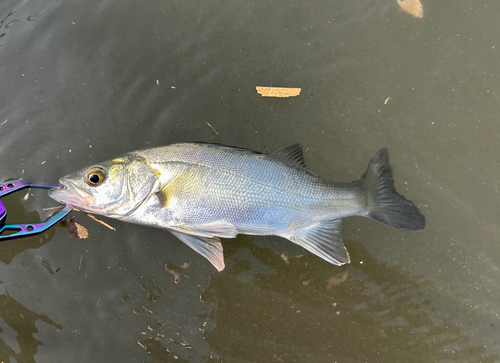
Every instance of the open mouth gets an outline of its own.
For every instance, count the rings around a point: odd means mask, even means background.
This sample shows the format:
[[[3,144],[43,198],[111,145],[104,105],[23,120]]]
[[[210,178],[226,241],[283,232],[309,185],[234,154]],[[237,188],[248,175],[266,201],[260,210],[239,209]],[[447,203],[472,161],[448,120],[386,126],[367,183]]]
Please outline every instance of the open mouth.
[[[50,189],[48,193],[49,197],[55,200],[60,203],[66,203],[82,209],[89,205],[91,201],[92,195],[74,184],[67,179],[61,178],[60,182],[64,187],[64,189],[60,188],[56,188]]]

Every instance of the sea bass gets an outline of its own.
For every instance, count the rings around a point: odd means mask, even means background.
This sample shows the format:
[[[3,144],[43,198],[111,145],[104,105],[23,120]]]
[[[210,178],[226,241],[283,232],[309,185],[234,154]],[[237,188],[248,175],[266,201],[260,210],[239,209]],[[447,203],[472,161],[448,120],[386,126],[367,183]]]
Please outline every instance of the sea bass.
[[[127,153],[118,158],[88,167],[59,179],[65,189],[51,189],[49,196],[59,202],[71,204],[81,210],[133,223],[168,229],[171,233],[206,258],[220,271],[224,269],[223,249],[219,238],[235,238],[238,234],[279,236],[287,239],[334,265],[349,263],[350,259],[341,237],[341,219],[350,216],[364,216],[394,228],[403,228],[413,231],[424,230],[425,218],[414,204],[396,192],[387,150],[382,148],[373,157],[361,178],[347,184],[322,179],[306,168],[301,146],[297,144],[266,154],[250,150],[214,144],[194,143],[184,143]]]

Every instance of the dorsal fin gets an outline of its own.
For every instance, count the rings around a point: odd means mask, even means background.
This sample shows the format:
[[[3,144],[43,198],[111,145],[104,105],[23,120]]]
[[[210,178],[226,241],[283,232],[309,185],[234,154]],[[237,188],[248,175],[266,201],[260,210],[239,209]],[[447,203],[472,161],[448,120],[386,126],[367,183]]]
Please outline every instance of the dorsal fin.
[[[257,151],[243,148],[235,147],[227,145],[216,143],[198,142],[194,142],[190,144],[196,145],[200,145],[200,146],[224,149],[250,154],[261,154],[263,153]]]
[[[278,150],[273,152],[268,156],[283,163],[309,172],[305,164],[304,159],[302,148],[301,144],[298,143]]]

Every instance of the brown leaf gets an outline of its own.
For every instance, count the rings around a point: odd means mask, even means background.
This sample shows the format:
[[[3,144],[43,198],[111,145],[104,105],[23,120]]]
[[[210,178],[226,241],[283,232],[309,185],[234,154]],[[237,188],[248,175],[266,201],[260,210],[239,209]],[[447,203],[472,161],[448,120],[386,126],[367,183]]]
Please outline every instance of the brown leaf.
[[[88,238],[89,234],[87,229],[73,220],[76,218],[74,216],[69,220],[60,222],[60,225],[67,228],[68,230],[67,232],[69,237],[73,239],[84,239]]]
[[[401,9],[406,12],[417,18],[423,18],[423,8],[421,3],[420,0],[397,0],[397,2]]]

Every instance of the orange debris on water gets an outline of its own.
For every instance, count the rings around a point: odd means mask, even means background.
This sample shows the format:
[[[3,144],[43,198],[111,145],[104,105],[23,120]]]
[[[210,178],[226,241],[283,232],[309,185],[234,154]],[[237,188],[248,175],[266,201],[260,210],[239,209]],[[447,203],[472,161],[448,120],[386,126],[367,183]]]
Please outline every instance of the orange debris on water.
[[[256,91],[264,97],[278,97],[282,98],[287,97],[294,97],[300,95],[301,89],[302,88],[298,88],[276,87],[268,87],[256,86]]]

